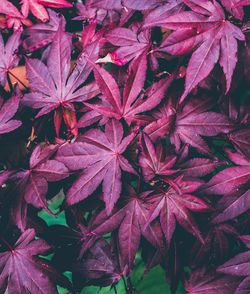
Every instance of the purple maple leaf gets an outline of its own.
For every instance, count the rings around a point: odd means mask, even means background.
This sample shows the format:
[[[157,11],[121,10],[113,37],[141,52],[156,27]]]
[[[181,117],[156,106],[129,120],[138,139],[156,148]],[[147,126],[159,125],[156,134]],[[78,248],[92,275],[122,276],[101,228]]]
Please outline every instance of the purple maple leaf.
[[[180,101],[183,101],[190,91],[199,84],[202,80],[208,76],[217,62],[219,61],[225,75],[227,83],[226,92],[228,92],[230,87],[232,77],[237,61],[237,40],[245,40],[244,35],[240,29],[225,19],[224,11],[218,2],[206,0],[202,1],[196,0],[184,0],[184,2],[192,11],[186,11],[171,15],[165,19],[165,23],[160,24],[164,27],[175,30],[161,45],[161,50],[173,55],[181,55],[189,53],[196,49],[189,61],[186,73],[185,89]]]
[[[85,255],[83,260],[79,261],[72,266],[73,272],[77,272],[81,274],[85,281],[85,285],[105,286],[112,285],[116,285],[120,280],[122,275],[126,273],[126,268],[120,268],[119,261],[117,257],[109,243],[104,239],[100,239],[96,241]]]
[[[213,272],[207,272],[206,268],[204,267],[200,269],[198,269],[191,274],[190,278],[185,280],[185,290],[190,294],[226,294],[235,294],[236,292],[235,291],[240,281],[239,278],[217,274]]]
[[[35,236],[35,233],[34,229],[27,229],[20,237],[12,248],[5,240],[1,242],[8,246],[8,251],[0,252],[0,272],[1,270],[0,278],[1,292],[7,290],[9,294],[25,293],[30,292],[30,293],[49,294],[53,294],[58,293],[55,283],[55,281],[62,286],[70,289],[70,284],[66,277],[61,275],[50,265],[48,261],[37,256],[38,255],[46,255],[51,247],[43,240],[41,239],[34,240]]]
[[[8,101],[3,104],[3,101],[1,97],[0,98],[0,134],[7,133],[12,131],[21,126],[22,122],[18,120],[12,120],[10,119],[14,116],[18,109],[20,98],[20,96],[17,96],[10,98]]]
[[[169,188],[165,190],[157,188],[162,192],[156,193],[150,197],[147,201],[151,204],[152,208],[150,210],[147,223],[145,227],[149,224],[155,219],[159,216],[161,225],[163,231],[168,245],[169,245],[176,227],[176,221],[187,231],[199,238],[203,243],[203,239],[194,218],[189,210],[194,211],[208,211],[210,208],[204,201],[194,195],[190,194],[199,188],[202,184],[202,182],[194,181],[188,181],[181,179],[184,177],[180,176],[174,180],[167,179],[163,180],[170,184]]]
[[[183,108],[182,111],[177,112],[175,121],[170,134],[170,140],[172,144],[174,144],[177,150],[180,150],[180,145],[181,141],[186,144],[188,144],[197,149],[202,153],[210,155],[210,150],[207,145],[202,136],[214,136],[220,133],[227,133],[234,128],[234,124],[224,115],[220,113],[209,111],[207,111],[210,107],[206,100],[200,101],[196,99],[193,99],[188,101]]]
[[[92,129],[79,138],[78,141],[61,147],[57,153],[56,159],[62,162],[71,170],[79,170],[84,169],[67,193],[66,198],[67,204],[72,205],[84,199],[94,192],[101,182],[103,181],[103,190],[107,213],[110,214],[121,193],[121,169],[130,173],[136,173],[125,157],[121,155],[125,150],[135,134],[133,133],[123,139],[123,128],[120,122],[113,119],[106,124],[105,133],[97,129]]]
[[[142,152],[139,158],[139,163],[143,173],[144,178],[146,181],[151,180],[154,176],[159,175],[163,175],[165,176],[173,174],[177,172],[177,170],[172,169],[176,161],[176,156],[170,153],[170,148],[167,148],[160,143],[157,143],[155,148],[148,136],[144,134],[141,138],[141,144]]]
[[[46,65],[38,59],[27,59],[26,62],[27,77],[30,83],[31,88],[31,92],[24,95],[22,101],[24,105],[37,109],[42,108],[36,117],[46,114],[59,107],[66,108],[74,111],[74,107],[71,102],[77,102],[92,98],[94,96],[99,92],[97,87],[92,84],[79,88],[87,78],[91,71],[91,67],[84,57],[87,56],[91,59],[96,59],[98,52],[98,42],[90,45],[79,57],[75,67],[69,77],[71,54],[71,43],[70,36],[63,31],[63,23],[61,19],[59,27],[51,45],[51,46]]]
[[[49,160],[50,157],[54,154],[58,147],[59,146],[54,145],[50,145],[42,150],[40,146],[37,146],[34,150],[30,158],[30,169],[17,172],[18,173],[13,174],[11,178],[17,181],[21,195],[23,193],[25,201],[29,203],[38,208],[42,208],[48,210],[46,196],[45,198],[48,188],[47,181],[58,181],[65,178],[69,176],[69,172],[67,168],[63,163],[53,159]]]
[[[0,13],[5,14],[8,16],[18,18],[23,18],[23,17],[16,7],[10,2],[6,0],[2,0],[0,3]]]
[[[60,24],[61,21],[63,23],[61,24],[63,29],[65,28],[65,18],[54,11],[50,9],[48,9],[49,18],[49,22],[43,23],[35,24],[25,29],[23,33],[26,37],[23,41],[22,44],[25,53],[29,53],[40,48],[45,46],[51,43],[55,37],[57,31],[58,31]]]
[[[20,58],[20,57],[15,54],[15,52],[20,44],[20,40],[21,32],[19,29],[18,31],[14,32],[9,38],[5,46],[4,47],[4,43],[1,33],[0,36],[0,85],[5,86],[7,79],[7,74],[10,70],[18,65]]]
[[[243,277],[247,276],[239,285],[237,289],[234,293],[237,294],[242,294],[247,293],[248,290],[249,292],[250,274],[250,250],[248,250],[248,251],[240,253],[235,256],[222,265],[217,268],[217,272],[223,273],[235,276]]]
[[[119,28],[121,27],[116,28],[105,35],[105,38],[112,44],[120,47],[114,53],[109,54],[113,60],[113,63],[120,65],[126,64],[128,62],[132,59],[137,57],[143,53],[143,52],[147,52],[151,45],[150,36],[150,31],[146,30],[139,33],[137,31],[139,26],[133,25],[131,30],[127,28]]]
[[[144,115],[140,115],[140,113],[148,111],[157,106],[163,98],[174,77],[174,74],[155,83],[146,90],[145,93],[141,93],[146,77],[146,56],[144,53],[136,58],[130,66],[129,73],[123,92],[123,98],[121,96],[118,85],[113,77],[106,70],[91,62],[92,68],[93,66],[96,81],[104,97],[102,105],[96,104],[84,103],[89,107],[103,115],[109,117],[113,117],[117,119],[124,118],[128,124],[135,122],[140,125],[143,125],[152,120],[149,116]]]
[[[128,265],[130,270],[133,266],[135,256],[140,244],[141,236],[145,237],[155,248],[164,248],[163,242],[150,224],[145,228],[147,222],[149,210],[149,206],[146,202],[145,199],[151,191],[143,192],[145,193],[138,194],[129,186],[127,186],[127,192],[123,195],[122,206],[115,210],[113,214],[108,219],[104,212],[102,212],[97,216],[92,224],[92,233],[100,236],[113,231],[117,228],[119,228],[118,235],[119,241],[119,245],[124,261]]]

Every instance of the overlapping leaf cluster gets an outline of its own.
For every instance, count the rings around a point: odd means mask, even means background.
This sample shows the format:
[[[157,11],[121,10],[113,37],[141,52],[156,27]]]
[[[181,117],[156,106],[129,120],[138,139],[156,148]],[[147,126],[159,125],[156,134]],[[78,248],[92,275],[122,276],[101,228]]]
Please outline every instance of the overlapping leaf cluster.
[[[182,285],[184,293],[249,293],[249,250],[250,166],[249,91],[247,87],[249,80],[249,22],[246,18],[249,1],[233,0],[151,0],[81,1],[43,0],[4,1],[0,3],[2,37],[0,35],[0,149],[0,293],[56,293],[64,288],[71,293],[79,293],[90,285],[114,289],[124,281],[126,293],[139,293],[133,275],[138,265],[138,259],[145,264],[143,276],[159,264],[163,269],[172,294]],[[55,8],[45,10],[44,6]]]

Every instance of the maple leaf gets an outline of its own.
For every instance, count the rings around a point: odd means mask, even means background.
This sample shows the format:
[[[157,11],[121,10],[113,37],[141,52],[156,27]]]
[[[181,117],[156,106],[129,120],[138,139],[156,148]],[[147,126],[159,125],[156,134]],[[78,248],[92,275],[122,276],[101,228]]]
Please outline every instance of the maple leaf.
[[[250,167],[248,166],[236,166],[234,167],[230,167],[223,170],[218,173],[213,177],[211,179],[208,183],[204,184],[204,186],[200,189],[205,193],[209,194],[222,195],[229,194],[237,192],[240,187],[245,184],[250,180]]]
[[[88,6],[93,7],[107,9],[118,9],[118,10],[122,8],[123,7],[121,1],[122,0],[88,0],[87,2]]]
[[[165,4],[158,7],[157,7],[148,13],[145,18],[142,25],[141,30],[143,30],[154,27],[162,27],[162,21],[164,27],[165,20],[168,16],[179,13],[180,12],[184,9],[183,0],[173,0],[170,2]]]
[[[51,248],[44,240],[40,239],[34,240],[35,236],[35,232],[34,229],[27,229],[20,237],[15,244],[13,248],[4,240],[3,242],[7,245],[9,250],[0,253],[0,270],[1,272],[0,277],[1,291],[5,291],[6,287],[9,294],[24,293],[34,293],[51,294],[58,293],[55,283],[55,280],[59,284],[70,289],[70,284],[66,277],[61,275],[50,265],[48,261],[37,256],[38,255],[46,255],[49,249]]]
[[[154,121],[145,126],[144,131],[145,133],[149,135],[150,139],[154,142],[159,139],[159,138],[164,139],[167,134],[169,134],[172,125],[175,118],[176,112],[173,106],[172,107],[171,99],[169,99],[166,103],[164,100],[164,103],[154,111],[152,113],[153,118],[154,116]]]
[[[22,122],[18,120],[12,120],[10,119],[14,116],[18,109],[20,98],[20,96],[17,96],[10,98],[8,101],[3,104],[3,101],[0,96],[0,134],[7,133],[12,131],[21,126]]]
[[[149,225],[145,228],[147,222],[149,210],[149,206],[144,199],[153,191],[149,191],[139,194],[135,193],[131,186],[127,186],[127,190],[123,196],[122,201],[122,206],[117,209],[108,219],[104,212],[102,212],[97,216],[92,224],[92,233],[100,236],[119,228],[118,235],[119,241],[119,245],[124,261],[130,269],[132,268],[136,253],[139,248],[141,236],[145,237],[155,248],[164,248],[163,242],[159,238],[158,234],[154,231],[153,226]]]
[[[9,38],[5,46],[4,47],[4,43],[1,33],[0,36],[0,85],[5,86],[7,79],[7,74],[10,70],[18,65],[20,58],[15,53],[17,49],[20,44],[20,38],[21,34],[20,30],[15,32],[9,37]]]
[[[120,280],[122,275],[125,274],[126,269],[120,269],[119,261],[116,255],[113,251],[109,243],[104,239],[98,239],[85,255],[83,260],[79,261],[72,266],[73,272],[77,272],[81,274],[85,281],[85,285],[105,286],[117,284]]]
[[[31,88],[31,92],[24,95],[22,101],[24,105],[34,108],[42,108],[36,117],[46,114],[59,107],[61,107],[64,113],[64,108],[74,111],[74,107],[71,102],[77,102],[92,98],[94,96],[99,92],[94,84],[90,84],[83,87],[79,88],[87,78],[91,71],[91,67],[84,56],[88,56],[95,59],[98,53],[98,46],[95,42],[89,46],[85,52],[80,55],[75,67],[69,77],[71,53],[71,43],[70,36],[63,31],[63,21],[61,21],[54,39],[51,46],[47,61],[47,67],[44,63],[37,59],[26,59],[26,65],[27,77],[30,83]],[[66,125],[69,125],[65,114],[64,118]]]
[[[115,80],[106,70],[91,62],[90,62],[94,70],[95,79],[105,99],[102,105],[86,103],[84,104],[105,116],[119,119],[124,118],[128,124],[135,122],[138,124],[144,124],[151,120],[150,116],[143,115],[139,115],[140,113],[151,110],[158,105],[163,98],[166,91],[170,85],[174,77],[174,74],[155,83],[146,90],[145,93],[141,93],[145,81],[146,73],[146,55],[142,54],[134,60],[130,67],[128,77],[123,92],[123,98],[122,98],[117,84]]]
[[[112,53],[107,54],[111,57],[111,62],[112,62],[118,65],[123,65],[130,61],[131,59],[136,58],[144,52],[147,52],[151,45],[150,36],[150,31],[146,30],[139,33],[137,31],[139,26],[133,25],[131,29],[125,28],[117,28],[105,34],[105,38],[112,44],[120,47]]]
[[[240,253],[235,256],[222,265],[217,268],[217,272],[218,272],[241,277],[241,276],[246,277],[239,285],[235,292],[234,293],[238,294],[242,294],[247,293],[248,290],[249,292],[250,272],[250,250],[248,250],[248,251]]]
[[[237,40],[245,40],[244,35],[240,29],[226,20],[224,12],[221,6],[215,1],[184,0],[184,2],[192,11],[181,12],[166,18],[164,24],[162,21],[161,25],[166,28],[175,30],[161,45],[163,51],[173,55],[180,55],[189,53],[195,49],[189,61],[186,73],[185,89],[180,101],[183,101],[190,91],[198,85],[202,80],[208,76],[218,60],[226,77],[227,84],[226,89],[226,93],[229,91],[232,77],[237,61]]]
[[[84,169],[78,178],[69,190],[66,196],[66,200],[67,204],[72,205],[88,197],[99,185],[103,180],[103,190],[107,213],[110,214],[121,193],[121,169],[130,173],[136,173],[127,160],[121,154],[125,151],[135,134],[133,133],[123,139],[123,128],[120,122],[113,119],[106,124],[105,133],[97,129],[92,129],[79,138],[78,141],[61,147],[57,153],[56,159],[62,162],[71,170],[79,170]]]
[[[176,161],[176,156],[170,153],[170,149],[164,146],[160,143],[156,144],[156,149],[153,144],[147,135],[143,134],[141,138],[141,142],[142,152],[139,158],[139,163],[143,173],[144,178],[146,181],[151,180],[154,176],[159,175],[165,175],[165,176],[173,174],[177,172],[177,170],[172,169]]]
[[[234,128],[234,124],[223,114],[210,111],[206,111],[211,107],[206,99],[199,102],[198,99],[192,99],[187,102],[181,111],[177,112],[176,116],[172,130],[170,134],[170,139],[171,143],[175,145],[176,149],[179,150],[181,141],[186,144],[188,144],[197,149],[202,153],[205,154],[211,155],[210,150],[205,142],[201,136],[214,136],[220,133],[227,133]]]
[[[80,20],[89,21],[96,20],[98,24],[105,26],[110,24],[119,22],[119,20],[121,16],[119,12],[119,10],[123,8],[122,7],[118,0],[112,1],[106,1],[107,5],[110,5],[111,8],[107,8],[106,5],[99,5],[99,1],[94,0],[86,0],[85,5],[82,3],[77,2],[76,4],[77,10],[77,14],[80,16],[75,17],[74,20]]]
[[[69,176],[69,172],[65,165],[61,162],[54,160],[48,160],[55,152],[59,148],[55,145],[50,145],[42,150],[40,146],[37,146],[34,150],[30,158],[30,169],[21,171],[14,174],[11,178],[15,180],[18,180],[19,188],[23,194],[26,202],[29,203],[38,208],[42,208],[49,211],[47,206],[46,195],[48,188],[47,182],[54,181],[58,181],[65,178]]]
[[[222,106],[222,111],[229,117],[231,121],[235,123],[236,127],[236,129],[232,131],[227,134],[227,139],[233,144],[234,148],[238,151],[240,157],[240,153],[248,158],[249,161],[250,157],[250,128],[249,130],[250,117],[248,109],[249,105],[247,99],[240,107],[236,107],[236,101],[233,101],[232,97],[230,95],[229,99],[226,99],[224,103],[220,106]]]
[[[51,43],[55,37],[57,31],[58,31],[60,24],[61,21],[62,23],[62,28],[64,31],[66,22],[64,17],[61,15],[50,9],[48,9],[49,19],[48,23],[43,23],[35,24],[30,27],[25,29],[23,33],[26,37],[22,42],[23,50],[20,52],[24,51],[24,53],[29,53],[34,51]]]
[[[189,193],[191,193],[198,189],[202,184],[202,182],[194,181],[186,181],[182,179],[184,177],[180,176],[174,180],[167,179],[163,180],[170,184],[169,188],[165,190],[159,189],[162,193],[156,193],[148,199],[148,201],[152,207],[150,211],[147,223],[145,227],[160,215],[160,220],[161,226],[163,231],[168,245],[169,245],[176,227],[176,220],[184,229],[197,237],[203,242],[203,240],[197,225],[194,219],[189,210],[194,211],[200,211],[200,212],[209,210],[210,208],[204,201],[193,195]]]
[[[233,247],[234,243],[232,240],[236,240],[238,233],[235,228],[230,225],[226,224],[218,224],[211,226],[208,230],[204,235],[204,244],[201,244],[198,239],[195,242],[191,250],[190,263],[191,268],[195,268],[199,267],[203,264],[208,264],[211,266],[216,266],[224,262],[227,260]]]
[[[243,158],[243,156],[239,154],[235,155],[227,150],[227,154],[229,154],[231,159],[237,164],[242,164],[241,166],[237,166],[224,169],[218,173],[207,183],[204,186],[201,190],[206,193],[209,194],[223,195],[223,196],[216,205],[217,212],[213,218],[211,223],[220,223],[234,218],[238,216],[246,211],[250,208],[249,202],[250,198],[250,190],[245,188],[250,179],[249,161]]]
[[[185,290],[190,294],[207,294],[205,293],[214,294],[232,294],[236,293],[235,291],[240,281],[237,277],[228,276],[217,274],[213,272],[207,272],[205,267],[202,268],[197,270],[191,273],[189,280],[185,279]]]
[[[177,164],[177,168],[181,170],[181,173],[185,175],[186,176],[198,177],[202,177],[212,172],[218,167],[224,163],[218,160],[214,160],[207,158],[194,158],[189,160],[182,163]]]
[[[67,1],[63,0],[22,0],[21,3],[21,11],[24,17],[27,18],[28,16],[29,11],[37,18],[43,22],[47,22],[49,20],[49,16],[46,10],[43,5],[56,8],[68,8],[73,6],[72,4]]]

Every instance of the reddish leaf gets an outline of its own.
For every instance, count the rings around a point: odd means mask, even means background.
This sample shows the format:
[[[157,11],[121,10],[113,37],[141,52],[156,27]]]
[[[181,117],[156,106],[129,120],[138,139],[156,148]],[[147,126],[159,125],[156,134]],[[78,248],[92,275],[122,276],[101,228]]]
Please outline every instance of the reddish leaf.
[[[1,272],[0,279],[1,291],[3,291],[7,288],[9,294],[24,293],[30,292],[31,293],[36,293],[51,294],[58,293],[54,282],[59,278],[60,279],[59,283],[65,287],[70,288],[70,285],[67,279],[56,272],[46,260],[36,256],[39,255],[45,255],[51,247],[43,240],[41,239],[34,240],[35,236],[35,232],[34,229],[29,229],[24,232],[17,241],[13,249],[5,240],[4,243],[8,245],[9,251],[0,252],[0,266]]]
[[[117,28],[111,31],[107,34],[105,36],[110,43],[116,46],[120,46],[115,52],[110,54],[111,58],[113,58],[115,64],[122,65],[134,58],[136,58],[144,52],[147,52],[151,44],[150,40],[149,31],[144,31],[138,34],[137,31],[137,26],[133,26],[132,30],[125,28]]]
[[[176,227],[176,220],[186,230],[191,233],[197,237],[203,242],[200,232],[196,223],[194,219],[189,210],[194,211],[205,211],[209,210],[209,206],[203,201],[195,196],[189,194],[196,190],[201,184],[201,182],[183,181],[181,176],[176,179],[171,181],[171,186],[166,190],[161,190],[161,193],[153,195],[148,201],[152,204],[152,208],[149,213],[149,217],[146,226],[159,216],[161,225],[163,231],[168,245],[169,245]]]
[[[37,18],[43,22],[45,22],[49,20],[49,16],[46,10],[43,6],[43,5],[51,7],[58,8],[72,7],[73,5],[70,3],[64,0],[22,0],[21,2],[22,4],[21,11],[25,18],[27,18],[28,17],[29,9],[33,15]]]
[[[147,181],[151,179],[157,175],[169,175],[173,174],[178,171],[173,169],[172,168],[176,161],[176,156],[172,155],[166,147],[164,148],[162,144],[158,143],[155,148],[150,140],[147,135],[142,135],[141,142],[142,152],[139,158],[139,162],[142,169],[143,175],[145,180]]]
[[[161,4],[167,2],[164,0],[144,0],[143,2],[139,0],[123,0],[122,2],[124,6],[137,10],[142,10],[151,9],[156,7]]]
[[[211,272],[206,273],[206,269],[204,266],[202,269],[198,269],[192,273],[189,279],[185,281],[185,288],[188,293],[197,294],[207,294],[205,293],[214,294],[234,294],[237,287],[239,283],[239,279],[238,279],[234,277],[221,275],[214,273],[209,273]]]
[[[88,285],[102,286],[100,287],[111,285],[116,285],[120,280],[122,274],[125,274],[125,270],[121,269],[118,262],[117,257],[112,250],[111,246],[107,241],[103,239],[98,239],[85,256],[83,261],[79,261],[72,266],[73,270],[81,274],[86,281],[85,284]]]
[[[186,144],[188,144],[197,149],[204,154],[210,154],[210,150],[205,142],[201,136],[214,136],[222,132],[227,133],[231,130],[234,126],[225,115],[219,113],[213,112],[203,112],[208,109],[207,102],[206,100],[199,102],[195,99],[188,102],[183,108],[182,112],[176,114],[175,126],[172,131],[170,137],[171,143],[175,145],[177,150],[181,149],[180,148],[180,141]]]
[[[19,95],[11,98],[9,100],[2,105],[2,100],[0,96],[0,134],[7,133],[12,131],[21,126],[21,121],[17,120],[11,120],[11,119],[15,114],[17,111],[20,99]]]
[[[71,52],[71,42],[68,34],[63,31],[63,24],[61,19],[61,21],[55,37],[52,43],[47,62],[47,66],[37,59],[32,59],[26,60],[27,74],[31,87],[31,93],[25,94],[22,101],[26,105],[33,108],[42,108],[37,117],[45,114],[53,110],[58,107],[74,110],[74,106],[70,103],[77,101],[83,101],[91,98],[99,92],[93,83],[79,89],[79,87],[87,78],[91,70],[89,63],[85,60],[84,55],[86,55],[90,58],[95,58],[96,54],[98,54],[98,48],[97,44],[92,44],[87,48],[86,52],[82,52],[73,71],[69,77]],[[64,116],[65,123],[69,125],[66,116]]]
[[[239,0],[221,0],[222,5],[226,8],[229,13],[230,13],[236,18],[240,20],[242,20],[244,16],[243,3],[242,6],[240,5],[241,1]],[[249,3],[250,5],[250,2]]]
[[[241,193],[242,195],[234,197],[233,198],[224,210],[215,217],[212,221],[214,223],[220,223],[234,218],[240,215],[250,209],[250,190],[248,190],[244,193]],[[225,203],[228,197],[225,195],[221,200],[220,202],[224,201]],[[231,196],[233,195],[228,195]]]
[[[163,26],[170,29],[179,30],[174,33],[175,39],[170,35],[170,39],[168,44],[168,38],[165,42],[165,51],[171,54],[183,54],[197,48],[189,61],[186,74],[185,90],[181,98],[182,102],[190,91],[199,84],[202,80],[208,76],[217,62],[219,61],[226,77],[227,85],[226,92],[228,92],[231,84],[232,75],[237,61],[237,39],[243,41],[245,38],[240,29],[226,20],[222,7],[215,1],[185,0],[184,2],[193,10],[183,12],[167,17]]]
[[[162,240],[160,240],[156,232],[154,232],[153,227],[149,224],[145,230],[144,228],[148,218],[149,208],[144,199],[151,191],[148,191],[138,195],[135,192],[131,187],[127,187],[128,190],[125,195],[122,208],[117,211],[107,219],[103,220],[102,222],[98,221],[99,226],[94,229],[93,228],[93,232],[99,235],[102,235],[112,231],[119,226],[119,243],[121,251],[124,261],[128,265],[130,269],[132,268],[136,253],[139,247],[141,236],[144,236],[154,247],[159,248],[163,248]]]
[[[210,194],[220,194],[222,195],[236,192],[239,188],[242,185],[246,183],[250,180],[250,167],[246,166],[238,166],[234,167],[230,167],[221,171],[217,174],[207,183],[206,183],[202,189],[203,192]]]
[[[202,177],[212,172],[218,167],[224,163],[219,161],[209,159],[207,158],[194,158],[178,165],[178,168],[180,168],[181,172],[187,176],[198,177]]]
[[[51,145],[42,150],[39,145],[35,148],[30,158],[30,169],[18,172],[11,177],[14,179],[18,179],[21,190],[27,203],[29,203],[38,208],[42,208],[48,210],[46,197],[47,189],[48,189],[47,182],[50,181],[58,181],[67,177],[69,174],[68,170],[63,163],[59,162],[55,160],[48,160],[53,154],[56,150],[58,146]]]
[[[0,13],[5,14],[12,17],[22,18],[22,15],[21,14],[15,6],[10,2],[6,0],[1,0],[0,5]]]
[[[0,35],[0,85],[5,86],[7,79],[7,75],[8,71],[17,66],[19,62],[20,57],[15,54],[15,52],[19,46],[20,44],[20,40],[21,32],[19,31],[15,31],[9,38],[5,46],[3,40],[2,35]]]
[[[121,123],[115,120],[111,120],[106,124],[105,133],[97,129],[93,129],[84,134],[80,139],[80,141],[62,146],[57,153],[56,159],[64,163],[72,170],[76,170],[85,169],[83,171],[67,193],[66,200],[69,205],[75,204],[89,196],[99,185],[103,180],[103,190],[107,213],[110,214],[121,193],[121,169],[134,173],[133,169],[125,158],[121,155],[125,150],[135,135],[133,133],[122,140],[123,130]]]
[[[234,257],[222,265],[217,268],[217,271],[222,273],[239,276],[245,276],[250,275],[250,250],[247,251],[242,253],[241,253],[238,254]]]
[[[121,97],[118,86],[113,77],[105,70],[94,63],[90,62],[94,70],[96,81],[106,101],[101,104],[94,104],[84,103],[89,107],[103,115],[109,117],[113,117],[120,120],[122,117],[126,120],[128,124],[135,122],[138,124],[145,124],[150,118],[139,114],[152,109],[158,105],[163,98],[166,91],[170,85],[174,77],[174,73],[169,77],[159,81],[148,88],[144,94],[139,94],[145,81],[146,63],[146,55],[143,53],[131,64],[129,74],[124,88],[123,99]],[[145,94],[146,98],[143,98]]]

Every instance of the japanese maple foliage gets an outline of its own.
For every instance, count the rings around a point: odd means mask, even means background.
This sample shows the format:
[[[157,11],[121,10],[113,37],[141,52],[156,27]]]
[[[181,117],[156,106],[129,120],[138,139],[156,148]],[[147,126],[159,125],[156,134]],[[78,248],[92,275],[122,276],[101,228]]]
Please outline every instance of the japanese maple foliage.
[[[27,0],[17,1],[1,0],[0,5],[0,252],[0,293],[18,294],[55,293],[96,293],[100,290],[92,287],[107,287],[99,293],[198,293],[245,294],[250,292],[249,238],[250,174],[249,63],[249,1],[237,0],[119,0],[114,1],[98,0]]]

